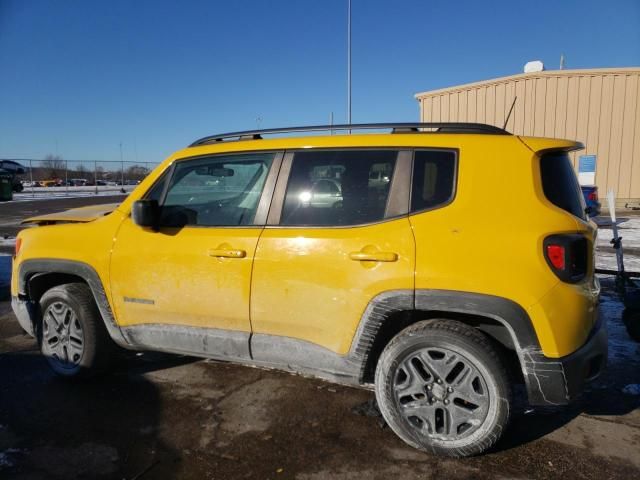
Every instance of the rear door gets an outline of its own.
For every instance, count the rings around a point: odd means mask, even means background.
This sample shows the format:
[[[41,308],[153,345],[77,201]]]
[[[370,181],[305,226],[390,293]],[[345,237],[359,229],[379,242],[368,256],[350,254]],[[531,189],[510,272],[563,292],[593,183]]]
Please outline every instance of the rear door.
[[[380,293],[400,289],[412,296],[414,280],[414,241],[407,216],[412,152],[387,149],[340,150],[308,150],[287,153],[281,169],[267,225],[260,238],[254,263],[251,294],[252,352],[256,360],[272,360],[279,355],[286,357],[288,348],[299,349],[303,340],[340,355],[347,354],[361,318],[370,301]]]

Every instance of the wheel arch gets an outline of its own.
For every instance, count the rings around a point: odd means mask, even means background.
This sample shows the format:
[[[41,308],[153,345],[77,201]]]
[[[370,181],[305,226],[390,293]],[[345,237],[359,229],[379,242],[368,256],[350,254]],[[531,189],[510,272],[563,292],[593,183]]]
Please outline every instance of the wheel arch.
[[[51,288],[67,283],[81,282],[88,285],[92,293],[102,319],[109,334],[116,344],[125,348],[129,346],[115,320],[101,280],[94,268],[87,263],[62,259],[31,259],[21,262],[18,271],[18,292],[28,300],[30,308],[28,309],[32,324],[34,326],[39,314],[38,303],[43,294]]]
[[[516,360],[519,367],[512,370],[529,386],[523,352],[539,348],[537,337],[530,320],[524,309],[512,301],[501,297],[466,292],[439,290],[420,290],[414,291],[398,291],[386,292],[374,298],[367,308],[362,317],[355,342],[354,353],[361,355],[360,383],[366,384],[373,383],[377,362],[386,344],[403,329],[421,320],[440,318],[460,321],[481,331],[497,343],[510,360]]]

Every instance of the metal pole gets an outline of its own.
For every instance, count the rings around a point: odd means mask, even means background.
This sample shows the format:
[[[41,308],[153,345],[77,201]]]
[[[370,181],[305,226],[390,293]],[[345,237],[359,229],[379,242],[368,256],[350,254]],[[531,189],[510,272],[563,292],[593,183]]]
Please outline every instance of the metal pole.
[[[347,69],[347,123],[351,125],[351,62],[351,0],[348,0],[348,14],[347,49],[347,64],[348,62]],[[349,134],[352,132],[349,130]]]
[[[124,166],[123,159],[122,142],[120,142],[120,149],[121,169],[121,182],[122,188],[124,191]]]
[[[32,164],[32,160],[30,158],[29,163],[30,179],[31,185],[31,189],[32,197],[35,197],[34,187],[33,178]]]
[[[98,194],[97,177],[97,161],[94,161],[94,180],[95,192],[96,196]]]
[[[68,195],[69,190],[68,179],[68,160],[65,160],[65,186],[66,194]]]

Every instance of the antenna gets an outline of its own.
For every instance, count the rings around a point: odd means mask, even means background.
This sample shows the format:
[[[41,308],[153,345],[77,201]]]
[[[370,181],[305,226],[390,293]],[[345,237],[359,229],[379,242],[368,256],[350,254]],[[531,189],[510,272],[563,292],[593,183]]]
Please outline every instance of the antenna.
[[[509,111],[504,123],[503,130],[507,128],[506,127],[510,118],[512,112],[514,108],[517,98],[517,96],[515,96]]]
[[[351,70],[352,66],[351,53],[351,0],[348,0],[348,10],[347,15],[348,19],[347,32],[347,124],[352,124],[351,116],[352,106],[351,95],[352,87]]]

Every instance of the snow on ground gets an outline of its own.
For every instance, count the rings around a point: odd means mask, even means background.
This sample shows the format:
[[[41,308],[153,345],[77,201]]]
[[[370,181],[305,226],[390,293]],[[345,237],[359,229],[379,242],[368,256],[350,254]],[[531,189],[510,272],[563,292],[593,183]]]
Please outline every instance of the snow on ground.
[[[626,385],[623,389],[622,392],[629,395],[640,395],[640,384],[628,384],[630,385]]]
[[[620,298],[615,292],[614,276],[609,275],[599,275],[602,288],[600,299],[599,315],[607,321],[609,352],[609,363],[612,364],[620,363],[637,362],[640,357],[640,343],[634,342],[629,336],[622,320],[622,314],[624,306]]]
[[[623,254],[625,270],[631,272],[640,272],[640,217],[639,216],[618,218],[618,235],[622,238]],[[611,247],[610,241],[613,239],[613,232],[610,219],[606,217],[596,219],[599,226],[596,247],[597,251],[596,264],[596,268],[613,270],[617,270],[617,264],[615,252]]]
[[[48,187],[30,188],[20,193],[14,193],[13,198],[14,202],[30,201],[37,200],[68,198],[76,198],[98,196],[127,195],[137,186],[130,186],[126,185],[123,187],[104,186],[92,187]],[[121,193],[123,188],[126,193]]]
[[[10,237],[6,238],[0,237],[0,247],[6,246],[7,247],[11,247],[15,246],[16,239],[14,238],[16,237]]]

